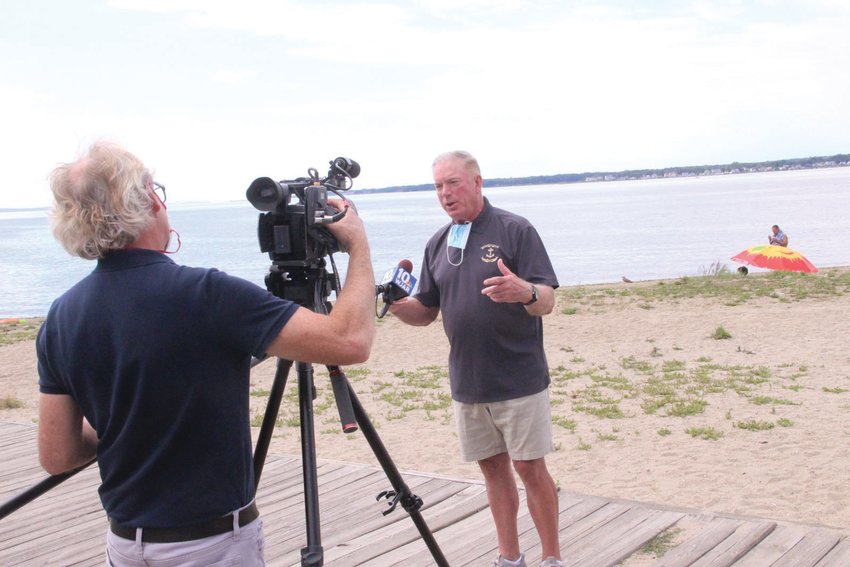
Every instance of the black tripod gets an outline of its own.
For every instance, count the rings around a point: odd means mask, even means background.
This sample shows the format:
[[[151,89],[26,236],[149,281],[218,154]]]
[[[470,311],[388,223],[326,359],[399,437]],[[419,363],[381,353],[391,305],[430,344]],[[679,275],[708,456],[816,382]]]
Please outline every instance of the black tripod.
[[[393,488],[378,495],[378,499],[385,498],[391,501],[384,515],[394,511],[399,503],[408,512],[432,555],[437,565],[448,567],[448,563],[419,511],[423,503],[421,499],[412,493],[403,479],[342,370],[337,366],[327,366],[343,430],[347,433],[356,431],[359,426]],[[302,461],[305,507],[307,544],[301,551],[301,566],[323,566],[323,551],[321,540],[313,403],[315,396],[312,364],[296,361],[299,401]],[[305,265],[301,262],[274,264],[266,279],[267,289],[279,297],[291,300],[318,313],[329,313],[330,307],[326,297],[338,287],[324,268],[324,259]],[[289,372],[293,362],[285,359],[279,359],[254,455],[255,487],[259,483]]]

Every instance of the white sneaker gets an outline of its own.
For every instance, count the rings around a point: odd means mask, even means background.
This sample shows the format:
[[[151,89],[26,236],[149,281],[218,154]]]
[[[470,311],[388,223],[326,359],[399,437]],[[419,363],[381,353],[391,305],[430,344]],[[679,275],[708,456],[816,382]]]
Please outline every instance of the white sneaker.
[[[560,560],[555,558],[554,556],[549,556],[541,565],[541,567],[564,567],[564,563]]]
[[[524,555],[522,552],[520,556],[516,561],[511,561],[504,558],[499,554],[493,563],[494,567],[527,567],[524,557]]]

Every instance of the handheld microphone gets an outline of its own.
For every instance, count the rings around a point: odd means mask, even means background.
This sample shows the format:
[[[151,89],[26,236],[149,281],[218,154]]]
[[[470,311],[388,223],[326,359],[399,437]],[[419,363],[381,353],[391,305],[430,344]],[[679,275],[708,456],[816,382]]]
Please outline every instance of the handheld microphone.
[[[384,303],[384,305],[378,317],[380,318],[385,315],[391,303],[408,296],[413,292],[417,279],[411,275],[413,267],[412,261],[404,259],[399,262],[398,266],[387,271],[383,276],[379,285],[376,286],[376,298],[381,297]]]

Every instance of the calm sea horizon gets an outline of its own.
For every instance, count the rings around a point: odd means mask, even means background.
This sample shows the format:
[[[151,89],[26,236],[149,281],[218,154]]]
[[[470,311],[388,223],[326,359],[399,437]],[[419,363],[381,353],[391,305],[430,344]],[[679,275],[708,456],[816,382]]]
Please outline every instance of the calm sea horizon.
[[[789,247],[801,253],[820,268],[850,265],[850,245],[845,238],[850,232],[850,167],[694,177],[490,188],[483,189],[492,204],[529,218],[542,236],[561,286],[616,282],[625,277],[635,281],[705,275],[719,263],[737,269],[731,257],[749,246],[766,243],[771,224],[779,224],[789,235]],[[0,288],[0,318],[45,315],[53,300],[94,268],[94,263],[69,256],[52,237],[46,210],[0,212],[0,250],[3,260]],[[217,268],[262,285],[271,260],[257,247],[257,211],[244,199],[221,203],[179,203],[176,187],[169,192],[169,214],[173,228],[181,234],[182,248],[173,258],[180,264]],[[350,194],[367,226],[376,279],[404,258],[412,260],[417,277],[426,240],[448,220],[432,191],[396,193]],[[346,254],[333,255],[343,278],[347,262]]]

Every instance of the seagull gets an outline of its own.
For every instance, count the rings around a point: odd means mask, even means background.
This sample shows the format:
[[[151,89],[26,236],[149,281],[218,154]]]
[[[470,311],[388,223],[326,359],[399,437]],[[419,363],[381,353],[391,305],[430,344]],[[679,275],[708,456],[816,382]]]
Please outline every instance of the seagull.
[[[624,276],[623,275],[622,280],[625,283],[634,283],[630,279]]]

